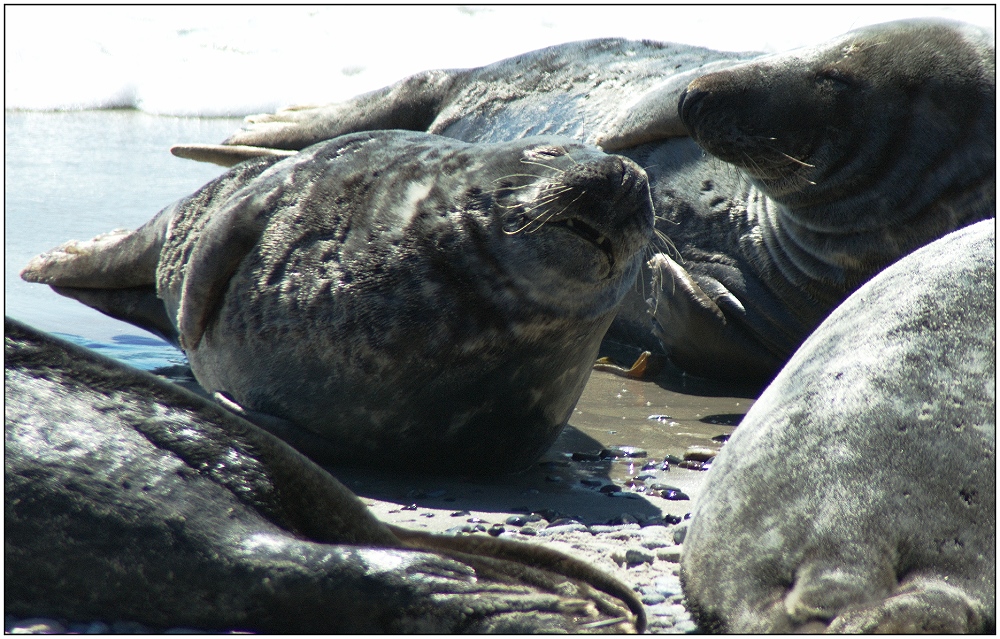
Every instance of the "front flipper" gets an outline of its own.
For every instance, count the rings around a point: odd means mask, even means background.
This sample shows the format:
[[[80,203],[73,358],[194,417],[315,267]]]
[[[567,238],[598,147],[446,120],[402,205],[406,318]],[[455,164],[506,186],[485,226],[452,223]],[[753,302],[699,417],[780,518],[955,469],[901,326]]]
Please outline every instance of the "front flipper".
[[[185,271],[179,289],[175,291],[172,284],[160,283],[160,293],[167,301],[168,312],[176,314],[181,347],[186,351],[196,348],[209,325],[223,304],[227,287],[243,261],[259,242],[274,210],[279,207],[279,201],[287,195],[280,177],[270,179],[260,176],[272,164],[265,160],[255,167],[250,163],[232,171],[209,187],[219,187],[221,193],[207,195],[208,199],[188,206],[197,206],[211,214],[208,221],[201,229],[185,257]],[[226,191],[234,184],[240,184],[240,190]],[[180,258],[174,254],[167,260]],[[245,186],[252,182],[251,189]]]
[[[665,254],[658,254],[648,262],[653,272],[653,287],[654,295],[651,305],[653,320],[653,333],[661,342],[673,361],[683,369],[700,376],[755,382],[769,380],[783,363],[748,333],[738,320],[747,314],[742,304],[721,282],[704,275],[697,281],[681,266]]]
[[[348,133],[371,130],[395,129],[426,131],[436,117],[454,81],[463,72],[459,70],[439,70],[419,73],[387,87],[355,97],[340,103],[321,106],[288,107],[275,113],[247,116],[243,128],[225,141],[223,145],[289,150],[300,150],[310,145]],[[225,156],[215,152],[199,155],[195,150],[180,157],[212,162],[227,161],[239,155]],[[196,145],[176,146],[182,153]]]

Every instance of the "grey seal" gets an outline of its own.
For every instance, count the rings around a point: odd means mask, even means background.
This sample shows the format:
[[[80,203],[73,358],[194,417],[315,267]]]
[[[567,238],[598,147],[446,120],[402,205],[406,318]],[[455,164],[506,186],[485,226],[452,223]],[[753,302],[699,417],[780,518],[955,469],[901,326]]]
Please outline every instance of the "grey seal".
[[[990,34],[969,24],[934,20],[907,20],[862,28],[817,46],[770,56],[728,53],[667,43],[606,39],[559,45],[474,69],[425,72],[340,104],[254,116],[223,145],[180,145],[173,150],[179,156],[226,163],[257,153],[287,153],[329,136],[370,128],[411,128],[470,141],[496,142],[541,132],[559,132],[636,160],[649,174],[659,236],[647,250],[651,260],[608,333],[609,339],[667,355],[683,369],[703,376],[767,382],[822,319],[857,287],[901,256],[956,229],[995,215],[995,49]]]
[[[790,632],[809,628],[841,633],[873,632],[908,633],[994,632],[996,616],[996,468],[995,221],[984,221],[947,236],[898,261],[855,292],[817,328],[758,400],[715,460],[695,509],[682,554],[682,581],[688,602],[702,629],[735,633]]]
[[[46,283],[109,314],[151,329],[183,346],[199,384],[229,406],[323,462],[405,466],[447,473],[493,473],[526,467],[547,449],[565,424],[586,383],[601,340],[637,271],[654,222],[645,173],[633,162],[563,138],[538,137],[495,145],[471,144],[423,133],[384,131],[341,136],[288,158],[267,157],[248,160],[191,196],[172,205],[136,232],[115,232],[87,242],[72,242],[34,259],[21,275],[27,280]]]
[[[134,620],[151,626],[289,633],[403,633],[582,631],[642,631],[645,621],[642,606],[630,589],[588,565],[543,547],[488,538],[440,537],[383,524],[342,484],[282,441],[200,397],[170,383],[7,319],[5,325],[5,612],[73,619]]]

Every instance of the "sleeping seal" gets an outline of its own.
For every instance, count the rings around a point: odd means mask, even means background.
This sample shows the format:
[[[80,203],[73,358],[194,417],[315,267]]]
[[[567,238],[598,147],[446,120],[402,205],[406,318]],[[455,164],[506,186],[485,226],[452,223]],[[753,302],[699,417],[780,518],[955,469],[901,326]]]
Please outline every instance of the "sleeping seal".
[[[631,161],[562,138],[539,137],[494,145],[475,145],[422,133],[387,131],[346,135],[285,159],[269,157],[250,159],[166,210],[134,233],[116,232],[85,242],[72,242],[34,259],[21,274],[26,280],[46,283],[113,316],[152,329],[184,348],[198,383],[225,403],[322,462],[431,467],[442,473],[492,473],[526,467],[547,449],[565,424],[587,380],[602,337],[635,276],[654,221],[645,173]]]
[[[10,614],[88,620],[130,620],[161,628],[175,626],[218,630],[235,629],[274,633],[412,633],[642,631],[645,621],[642,607],[630,589],[588,565],[544,548],[489,538],[439,537],[386,525],[375,519],[355,496],[329,474],[273,436],[197,396],[145,373],[6,319],[5,326],[5,611]]]
[[[725,53],[674,44],[606,39],[555,46],[476,69],[426,72],[346,102],[321,108],[292,108],[273,115],[254,116],[223,145],[175,146],[176,155],[226,163],[257,153],[284,153],[345,132],[379,128],[413,128],[469,141],[496,142],[542,132],[559,132],[636,160],[649,175],[660,240],[650,246],[652,262],[626,300],[607,336],[656,353],[666,351],[681,368],[708,377],[768,381],[815,326],[854,289],[897,258],[955,229],[995,215],[995,51],[990,34],[970,25],[938,20],[908,20],[862,28],[818,46],[771,56]]]
[[[688,601],[702,629],[734,633],[791,632],[810,629],[841,633],[994,633],[996,615],[995,222],[985,221],[949,235],[899,260],[853,294],[816,329],[751,409],[710,469],[683,546],[682,581]]]

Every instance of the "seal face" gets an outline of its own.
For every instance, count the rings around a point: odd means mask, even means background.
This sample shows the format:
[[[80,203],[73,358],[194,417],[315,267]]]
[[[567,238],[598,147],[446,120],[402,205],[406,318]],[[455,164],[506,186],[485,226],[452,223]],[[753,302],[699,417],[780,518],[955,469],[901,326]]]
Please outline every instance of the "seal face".
[[[542,131],[566,134],[623,154],[647,169],[657,219],[652,261],[624,302],[607,338],[668,355],[682,368],[702,376],[767,382],[822,319],[855,289],[896,259],[958,228],[995,215],[995,48],[989,35],[970,25],[938,20],[908,20],[862,28],[818,46],[773,56],[724,53],[651,41],[593,40],[540,50],[477,69],[427,72],[340,104],[254,116],[222,146],[174,148],[178,155],[216,161],[235,161],[251,153],[279,153],[350,131],[380,128],[414,128],[470,141],[503,141]]]
[[[162,244],[155,254],[156,289],[201,386],[248,410],[295,424],[284,436],[323,461],[430,466],[441,472],[492,472],[517,469],[533,462],[559,434],[582,391],[602,336],[634,279],[653,224],[646,175],[633,162],[560,138],[535,138],[497,145],[473,145],[425,134],[393,131],[349,135],[315,146],[288,159],[266,158],[249,161],[167,210],[136,234],[72,253],[68,268],[54,252],[26,268],[26,277],[60,286],[64,280],[46,276],[48,268],[70,272],[75,286],[111,287],[119,274],[103,270],[112,254],[133,274],[132,256],[147,265],[149,257],[132,246]],[[96,261],[100,276],[87,281],[85,260]]]
[[[295,633],[438,633],[567,631],[641,632],[645,623],[642,606],[629,588],[586,564],[546,548],[491,538],[442,537],[384,525],[341,483],[280,440],[202,398],[155,377],[5,319],[5,575],[16,587],[5,592],[5,610],[13,615],[47,615],[74,620],[137,621],[151,626]]]
[[[946,236],[893,264],[854,293],[818,327],[750,410],[710,469],[683,545],[682,584],[699,624],[706,630],[741,633],[790,632],[809,629],[839,633],[980,633],[995,628],[996,462],[995,381],[995,224],[986,220]]]

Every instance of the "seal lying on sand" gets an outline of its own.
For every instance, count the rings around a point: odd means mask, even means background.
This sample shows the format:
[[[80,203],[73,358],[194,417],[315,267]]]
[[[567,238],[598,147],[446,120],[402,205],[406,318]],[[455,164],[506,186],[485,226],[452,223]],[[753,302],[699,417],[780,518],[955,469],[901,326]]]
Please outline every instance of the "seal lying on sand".
[[[73,619],[132,620],[158,627],[178,626],[288,633],[432,633],[643,630],[643,609],[630,589],[584,563],[540,547],[488,538],[438,537],[382,524],[339,482],[283,442],[197,396],[152,376],[6,319],[5,334],[5,611],[17,615],[43,615]]]
[[[946,21],[908,20],[861,28],[819,46],[766,57],[718,52],[681,45],[608,39],[555,46],[476,69],[426,72],[341,104],[317,108],[296,108],[248,119],[248,125],[222,145],[186,145],[173,149],[180,156],[229,164],[256,153],[286,153],[332,136],[363,129],[413,128],[465,140],[495,142],[540,132],[557,132],[600,145],[635,160],[649,175],[659,235],[671,238],[675,253],[661,241],[650,246],[655,256],[609,331],[609,338],[668,354],[680,367],[703,376],[768,381],[815,326],[852,291],[901,256],[962,226],[995,215],[995,50],[990,35],[973,26]],[[651,275],[653,324],[645,300]]]
[[[562,138],[541,137],[495,145],[474,145],[421,133],[391,131],[345,135],[283,161],[272,157],[249,160],[166,210],[134,233],[116,232],[85,242],[72,242],[32,260],[21,276],[47,284],[104,312],[179,341],[201,386],[318,461],[406,466],[446,472],[496,473],[526,467],[546,450],[564,426],[587,381],[599,344],[637,270],[654,222],[645,174],[632,162]]]
[[[808,339],[748,413],[710,470],[683,546],[682,581],[689,604],[703,629],[735,633],[790,632],[812,628],[841,633],[873,632],[912,633],[994,632],[996,616],[995,225],[988,220],[949,235],[892,265],[851,296]]]

